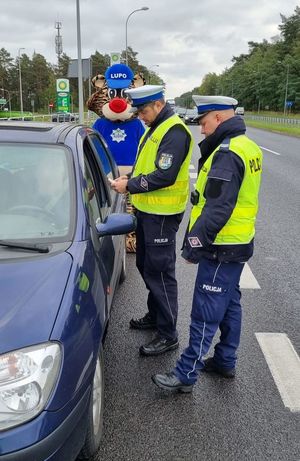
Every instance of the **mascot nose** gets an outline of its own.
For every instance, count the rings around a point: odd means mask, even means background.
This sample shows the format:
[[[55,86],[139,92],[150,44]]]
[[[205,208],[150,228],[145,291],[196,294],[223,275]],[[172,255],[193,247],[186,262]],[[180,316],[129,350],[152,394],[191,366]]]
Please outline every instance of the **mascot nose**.
[[[120,113],[125,111],[127,107],[127,101],[126,103],[125,99],[119,98],[113,98],[109,103],[109,107],[112,111],[116,113]]]

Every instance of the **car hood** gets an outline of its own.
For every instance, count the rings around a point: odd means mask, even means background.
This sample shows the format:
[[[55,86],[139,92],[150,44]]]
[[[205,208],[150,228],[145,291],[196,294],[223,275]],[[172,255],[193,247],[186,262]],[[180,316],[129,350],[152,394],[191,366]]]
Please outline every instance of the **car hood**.
[[[64,252],[56,255],[47,254],[47,256],[20,260],[2,260],[0,264],[0,353],[43,342],[48,340],[56,318],[72,265],[72,258],[69,253]]]

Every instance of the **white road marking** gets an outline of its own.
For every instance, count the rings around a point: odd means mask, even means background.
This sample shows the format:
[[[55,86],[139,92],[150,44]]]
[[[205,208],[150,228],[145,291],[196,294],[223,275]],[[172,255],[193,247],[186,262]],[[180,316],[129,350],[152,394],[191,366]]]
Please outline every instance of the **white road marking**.
[[[262,146],[259,146],[260,148],[264,150],[272,153],[276,155],[280,156],[281,154],[277,152],[266,148]]]
[[[293,412],[300,412],[300,359],[287,335],[283,333],[255,333],[257,339],[264,355],[274,380],[285,406]]]
[[[196,174],[198,173],[190,172],[189,175],[191,179],[196,179],[198,175]]]
[[[259,285],[250,268],[248,264],[246,263],[242,272],[240,280],[240,288],[245,289],[260,289],[260,285]]]
[[[195,169],[195,166],[192,164],[190,164],[189,167],[189,169]]]

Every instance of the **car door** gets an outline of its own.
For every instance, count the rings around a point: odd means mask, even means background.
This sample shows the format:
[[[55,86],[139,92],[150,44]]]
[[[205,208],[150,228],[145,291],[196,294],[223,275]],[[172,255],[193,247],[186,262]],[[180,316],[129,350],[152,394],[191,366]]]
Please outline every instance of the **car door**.
[[[89,206],[89,217],[93,244],[100,270],[105,273],[106,280],[108,308],[111,306],[113,296],[121,269],[124,243],[124,236],[107,236],[99,238],[96,229],[96,224],[103,222],[112,212],[121,212],[121,203],[122,199],[113,191],[111,191],[108,182],[108,177],[115,178],[115,173],[110,162],[109,154],[104,160],[108,162],[103,164],[95,151],[93,140],[87,137],[84,143],[84,179],[87,186],[87,195]]]

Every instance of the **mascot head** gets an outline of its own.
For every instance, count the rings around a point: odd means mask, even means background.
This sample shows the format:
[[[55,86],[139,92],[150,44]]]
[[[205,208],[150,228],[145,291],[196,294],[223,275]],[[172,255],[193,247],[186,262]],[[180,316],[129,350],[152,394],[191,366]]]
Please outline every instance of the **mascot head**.
[[[131,105],[125,92],[125,89],[134,88],[145,85],[145,81],[142,74],[138,74],[134,75],[131,69],[126,64],[115,64],[107,69],[104,76],[100,74],[92,78],[92,84],[96,90],[87,102],[88,109],[94,112],[99,116],[102,116],[112,121],[125,121],[133,117],[133,113],[130,111]]]

